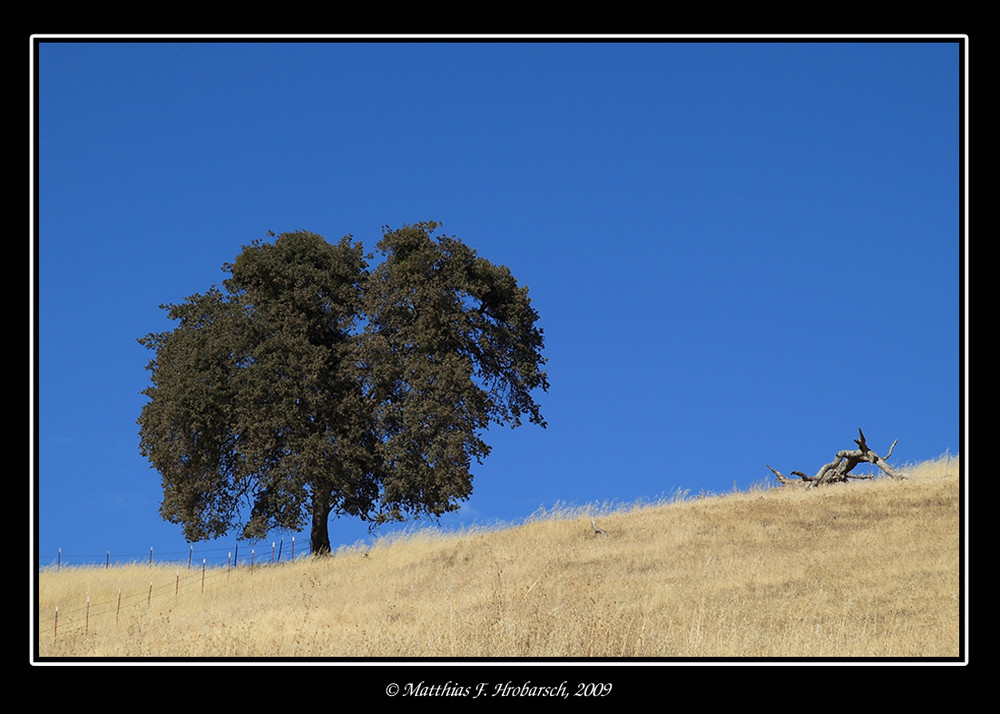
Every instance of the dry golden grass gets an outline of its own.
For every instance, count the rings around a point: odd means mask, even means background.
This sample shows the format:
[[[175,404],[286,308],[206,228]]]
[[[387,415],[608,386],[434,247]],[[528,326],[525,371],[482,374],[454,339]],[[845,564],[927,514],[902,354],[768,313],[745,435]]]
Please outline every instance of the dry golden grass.
[[[250,569],[208,569],[202,590],[201,571],[144,565],[46,570],[39,575],[38,654],[42,657],[172,658],[177,657],[432,658],[956,658],[960,656],[960,501],[957,457],[907,467],[912,478],[903,482],[880,479],[807,491],[797,487],[769,488],[601,512],[597,523],[608,535],[594,534],[589,516],[569,512],[548,515],[511,528],[446,534],[424,531],[371,547],[340,550],[334,557]]]

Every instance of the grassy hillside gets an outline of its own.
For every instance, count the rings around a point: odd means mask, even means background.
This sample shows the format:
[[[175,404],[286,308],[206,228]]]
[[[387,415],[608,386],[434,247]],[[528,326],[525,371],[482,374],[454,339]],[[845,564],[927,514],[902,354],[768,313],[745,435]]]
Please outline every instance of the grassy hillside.
[[[960,656],[960,497],[957,458],[946,457],[906,468],[913,478],[900,483],[883,478],[820,489],[772,488],[620,509],[597,517],[606,535],[594,533],[589,515],[559,513],[507,529],[448,534],[421,532],[371,547],[340,550],[334,557],[256,568],[192,570],[148,565],[47,570],[39,575],[38,648],[41,657],[480,657],[489,658],[912,657],[943,658]]]

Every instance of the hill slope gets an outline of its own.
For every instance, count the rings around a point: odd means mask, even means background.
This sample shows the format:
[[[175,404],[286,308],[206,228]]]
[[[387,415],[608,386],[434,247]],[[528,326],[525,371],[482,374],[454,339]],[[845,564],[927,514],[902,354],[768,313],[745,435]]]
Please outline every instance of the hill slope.
[[[330,558],[267,567],[181,571],[171,566],[62,569],[39,574],[38,649],[40,657],[445,657],[521,658],[878,657],[956,658],[960,656],[960,500],[957,458],[947,458],[906,468],[913,478],[903,482],[880,479],[808,491],[786,487],[627,508],[600,515],[597,523],[607,534],[594,533],[589,516],[558,514],[510,528],[443,535],[426,531],[364,549],[345,549]]]

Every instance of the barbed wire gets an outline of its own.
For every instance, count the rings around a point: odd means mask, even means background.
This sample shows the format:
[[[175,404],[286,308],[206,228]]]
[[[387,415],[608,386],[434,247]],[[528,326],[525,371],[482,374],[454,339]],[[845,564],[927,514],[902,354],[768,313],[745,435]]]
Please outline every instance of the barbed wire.
[[[92,633],[97,627],[120,623],[121,616],[132,616],[143,608],[150,608],[170,597],[178,598],[195,590],[202,593],[211,588],[217,588],[220,581],[225,579],[234,570],[245,572],[258,568],[269,568],[284,565],[307,556],[311,549],[305,547],[293,557],[288,557],[279,562],[268,559],[254,562],[250,557],[244,562],[209,566],[207,555],[196,567],[180,567],[176,561],[153,561],[154,574],[147,586],[131,588],[127,593],[124,588],[118,588],[117,594],[99,600],[87,595],[84,603],[74,604],[69,607],[57,606],[48,613],[38,612],[38,637],[45,637],[47,629],[53,639]],[[163,566],[178,565],[173,576],[163,572]],[[64,566],[74,570],[77,566]]]
[[[254,559],[278,562],[310,553],[309,541],[296,540],[293,536],[287,543],[283,537],[268,544],[237,544],[232,548],[222,547],[195,550],[193,545],[186,551],[173,551],[157,552],[151,547],[148,551],[119,553],[108,550],[100,554],[65,553],[60,548],[56,553],[38,554],[37,565],[39,570],[67,567],[105,567],[135,564],[197,566],[202,559],[213,565],[247,563]]]

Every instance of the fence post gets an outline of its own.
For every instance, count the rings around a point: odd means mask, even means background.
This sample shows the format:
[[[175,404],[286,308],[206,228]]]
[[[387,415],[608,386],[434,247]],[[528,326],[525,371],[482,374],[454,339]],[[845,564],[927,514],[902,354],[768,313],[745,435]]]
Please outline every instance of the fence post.
[[[57,554],[57,572],[58,572],[61,566],[61,548],[59,548]]]
[[[110,554],[110,550],[108,550],[106,556],[106,570],[109,566]]]
[[[294,554],[295,538],[296,537],[292,536],[291,541],[291,559],[294,560],[295,556]]]
[[[251,563],[250,572],[252,575],[253,571],[255,558],[255,549],[252,549],[251,558]]]
[[[151,567],[153,562],[153,547],[150,548],[149,562],[149,566]]]
[[[119,618],[121,598],[121,588],[119,588],[117,601],[116,612],[116,625],[118,624]]]
[[[273,540],[272,542],[271,561],[272,566],[274,564],[275,560],[275,548],[276,544]]]
[[[206,568],[206,559],[203,559],[202,577],[201,582],[201,592],[204,593],[205,572]]]
[[[279,542],[278,549],[278,557],[277,559],[279,563],[280,563],[283,544],[283,537],[282,537]]]
[[[232,561],[232,552],[228,552],[227,565],[227,575],[228,575],[231,569]]]
[[[55,641],[57,637],[58,615],[59,610],[57,605],[55,611],[54,623],[53,634],[53,641]]]
[[[152,586],[153,585],[152,581],[150,581],[149,586],[147,597],[147,606],[149,606],[151,600],[151,596]]]
[[[89,616],[90,602],[90,598],[88,595],[86,599],[85,622],[85,637],[89,632]]]
[[[175,586],[175,600],[178,595],[179,587],[179,571],[176,571]]]
[[[193,545],[191,545],[189,551],[189,557],[188,566],[189,570],[191,568],[193,552]]]

